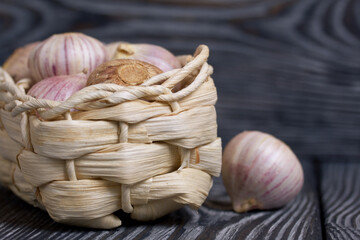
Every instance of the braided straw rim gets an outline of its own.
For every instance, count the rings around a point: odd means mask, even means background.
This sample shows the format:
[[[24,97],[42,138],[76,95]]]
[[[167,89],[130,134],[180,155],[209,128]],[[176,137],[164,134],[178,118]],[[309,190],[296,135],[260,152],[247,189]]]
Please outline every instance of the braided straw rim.
[[[77,92],[64,102],[55,101],[44,99],[37,99],[26,94],[24,89],[29,85],[30,79],[24,79],[15,84],[12,79],[6,71],[0,68],[0,101],[6,102],[5,109],[11,113],[13,117],[28,111],[38,109],[43,109],[39,113],[40,118],[46,120],[50,120],[60,116],[71,110],[86,104],[88,110],[107,107],[125,102],[142,98],[142,99],[153,100],[163,102],[168,102],[174,111],[179,109],[177,101],[189,95],[201,86],[213,72],[213,68],[207,62],[209,54],[209,48],[205,45],[200,45],[196,50],[194,54],[194,58],[183,67],[179,69],[175,69],[155,76],[149,79],[139,86],[122,86],[114,84],[98,84],[86,87]],[[175,85],[200,68],[200,70],[192,83],[178,92],[172,93],[171,90]],[[164,82],[160,85],[154,85],[160,82]]]

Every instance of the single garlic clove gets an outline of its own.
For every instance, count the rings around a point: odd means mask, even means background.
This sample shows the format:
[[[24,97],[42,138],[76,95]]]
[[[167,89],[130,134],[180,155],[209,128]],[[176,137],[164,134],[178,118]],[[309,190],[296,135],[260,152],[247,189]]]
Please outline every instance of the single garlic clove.
[[[156,45],[148,44],[138,44],[120,43],[117,48],[117,50],[114,55],[112,59],[133,59],[143,61],[151,64],[157,67],[165,72],[181,67],[180,61],[170,52],[164,48]]]
[[[65,33],[63,34],[56,34],[45,40],[36,47],[30,54],[28,63],[31,75],[37,81],[54,76],[65,75],[70,75],[80,73],[82,72],[90,74],[95,68],[106,60],[106,55],[105,46],[99,41],[91,37],[81,33]]]
[[[15,50],[11,56],[7,59],[3,65],[3,69],[7,71],[13,78],[16,82],[22,79],[26,78],[30,78],[31,76],[28,66],[28,60],[30,53],[39,43],[40,42],[35,42],[26,45]]]
[[[231,198],[233,205],[233,209],[237,212],[243,212],[255,209],[271,209],[280,207],[284,205],[294,198],[300,191],[303,185],[304,178],[301,164],[295,155],[288,146],[271,135],[256,131],[246,131],[239,134],[232,139],[226,147],[224,151],[222,169],[222,177],[226,188]]]
[[[119,85],[128,86],[134,86],[142,84],[146,80],[163,72],[160,69],[148,63],[136,60],[126,59],[115,59],[104,63],[96,68],[91,74],[88,79],[87,85],[91,85],[101,83],[114,83]]]
[[[86,86],[87,78],[84,73],[81,73],[73,75],[68,75],[54,76],[43,80],[37,83],[29,90],[27,94],[39,99],[46,99],[56,101],[64,101],[76,92],[80,90]]]

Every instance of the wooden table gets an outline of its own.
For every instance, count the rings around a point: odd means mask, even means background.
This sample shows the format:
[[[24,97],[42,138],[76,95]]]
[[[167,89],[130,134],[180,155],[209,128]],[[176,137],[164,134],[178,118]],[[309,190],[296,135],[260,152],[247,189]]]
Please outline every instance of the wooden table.
[[[213,75],[218,89],[219,100],[217,106],[219,133],[224,145],[236,134],[244,130],[258,130],[270,133],[288,143],[301,160],[305,173],[305,183],[300,195],[284,208],[271,211],[256,211],[240,214],[230,211],[229,199],[222,184],[221,178],[217,178],[206,202],[197,212],[186,207],[154,222],[143,223],[134,221],[120,212],[124,225],[117,229],[106,231],[71,227],[53,222],[47,213],[28,205],[4,188],[0,188],[0,239],[232,239],[360,239],[360,16],[360,0],[304,0],[300,1],[282,0],[201,0],[195,1],[181,0],[131,1],[62,0],[54,1],[37,0],[27,1],[16,0],[12,1],[0,0],[0,63],[17,47],[33,41],[41,40],[54,33],[69,31],[80,31],[108,42],[119,40],[134,42],[147,42],[162,45],[177,54],[190,54],[202,42],[211,48],[209,63],[216,69]]]

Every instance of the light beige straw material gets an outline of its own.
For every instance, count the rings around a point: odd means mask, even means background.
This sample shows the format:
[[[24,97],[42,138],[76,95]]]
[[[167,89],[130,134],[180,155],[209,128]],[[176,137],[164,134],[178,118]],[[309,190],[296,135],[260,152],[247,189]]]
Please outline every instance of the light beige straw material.
[[[187,55],[178,57],[184,67],[157,75],[138,86],[121,86],[113,84],[96,84],[80,90],[64,102],[58,102],[42,99],[37,99],[25,94],[32,79],[23,79],[15,83],[7,72],[0,68],[0,182],[30,204],[45,209],[54,220],[63,223],[86,227],[106,229],[121,226],[121,221],[114,213],[120,209],[129,214],[134,219],[143,221],[154,220],[186,205],[196,209],[200,207],[205,200],[212,185],[212,176],[219,176],[221,168],[221,139],[217,137],[216,112],[214,106],[217,100],[216,89],[211,75],[214,69],[206,63],[210,52],[205,45],[200,45],[193,56]]]

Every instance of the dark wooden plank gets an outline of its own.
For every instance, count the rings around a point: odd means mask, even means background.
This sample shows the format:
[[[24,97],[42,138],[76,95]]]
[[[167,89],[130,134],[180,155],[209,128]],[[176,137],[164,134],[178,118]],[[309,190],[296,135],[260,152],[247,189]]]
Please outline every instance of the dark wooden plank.
[[[324,214],[324,222],[326,233],[326,239],[360,239],[360,163],[357,161],[348,161],[346,162],[339,160],[338,161],[324,162],[320,163],[321,175],[321,202]]]
[[[188,1],[154,1],[150,5],[149,1],[120,1],[112,0],[108,1],[84,0],[75,1],[67,0],[61,0],[60,3],[78,11],[84,11],[103,15],[112,16],[116,18],[120,17],[125,18],[139,17],[162,18],[173,19],[180,18],[204,19],[207,21],[216,20],[228,20],[247,17],[257,14],[265,14],[267,10],[284,3],[290,2],[290,0],[277,0],[267,1],[263,0],[257,1],[246,0],[240,1],[233,0],[229,1],[221,1],[217,0],[213,1],[204,1],[193,4],[188,4]]]
[[[318,207],[318,198],[316,190],[316,181],[311,161],[304,161],[303,165],[305,172],[305,184],[299,196],[284,208],[270,211],[256,211],[240,214],[233,212],[230,208],[230,200],[223,185],[221,178],[216,178],[213,187],[205,204],[197,212],[186,207],[160,219],[152,222],[146,223],[133,221],[126,214],[119,213],[124,225],[114,230],[96,230],[77,228],[56,223],[52,221],[46,212],[32,207],[20,200],[9,191],[0,187],[0,239],[73,239],[77,238],[86,239],[202,239],[314,239],[321,239],[320,217]]]
[[[304,160],[303,165],[305,172],[305,182],[304,187],[298,197],[288,205],[281,209],[270,211],[256,211],[242,214],[238,214],[231,211],[218,211],[231,203],[225,191],[221,181],[217,181],[205,205],[205,209],[213,218],[208,230],[199,236],[210,239],[214,236],[218,239],[311,239],[321,239],[321,234],[320,217],[318,209],[318,202],[316,188],[316,180],[314,177],[314,170],[311,162]]]
[[[359,7],[358,1],[318,1],[314,0],[296,1],[282,0],[260,1],[242,1],[238,4],[233,1],[227,1],[222,5],[213,6],[218,1],[212,1],[207,5],[186,5],[187,1],[156,1],[152,3],[145,1],[73,1],[67,0],[51,2],[38,0],[31,3],[20,1],[0,1],[3,26],[0,37],[0,59],[4,60],[13,48],[26,42],[42,39],[55,32],[70,31],[82,31],[106,42],[115,41],[119,39],[134,42],[149,42],[162,45],[179,54],[192,53],[198,44],[204,43],[209,45],[211,50],[210,62],[215,68],[214,76],[219,94],[218,109],[219,133],[225,144],[237,133],[246,129],[256,129],[274,134],[289,144],[297,154],[318,155],[360,155],[360,135],[359,121],[360,97],[358,93],[360,72],[360,29],[357,11]]]
[[[314,0],[224,0],[201,0],[194,4],[187,0],[120,1],[110,0],[103,1],[67,0],[48,1],[44,0],[0,0],[0,61],[3,62],[13,49],[29,42],[43,39],[54,33],[69,31],[81,31],[107,42],[122,40],[133,42],[148,42],[162,45],[177,54],[192,53],[198,44],[204,43],[210,46],[211,52],[210,62],[215,68],[214,76],[219,95],[217,106],[219,129],[224,145],[237,133],[246,129],[255,129],[271,133],[288,143],[301,158],[317,156],[338,156],[347,161],[360,155],[359,109],[360,49],[360,1],[346,0],[339,1],[335,0],[320,1]],[[200,239],[245,238],[254,239],[282,237],[286,239],[321,239],[321,233],[316,189],[317,184],[311,162],[305,161],[306,184],[301,194],[291,205],[276,211],[263,211],[239,214],[221,208],[229,203],[220,179],[216,180],[212,191],[206,204],[196,213],[186,208],[151,223],[141,223],[132,221],[123,214],[125,225],[119,229],[108,231],[96,231],[65,226],[53,222],[46,213],[25,204],[8,191],[0,187],[0,238],[41,238],[64,239],[77,238],[90,239],[95,238],[151,239],[155,238],[186,239],[196,236]],[[325,226],[328,238],[345,237],[358,237],[358,220],[345,209],[345,215],[336,210],[344,206],[332,198],[322,184]],[[332,175],[346,182],[345,175],[352,175],[351,167],[346,167],[344,175],[338,176],[334,173],[336,167],[322,163],[321,172],[325,183],[335,184]],[[358,196],[349,189],[345,195],[349,197],[343,201],[359,206],[352,196]],[[342,163],[338,163],[341,170]]]

